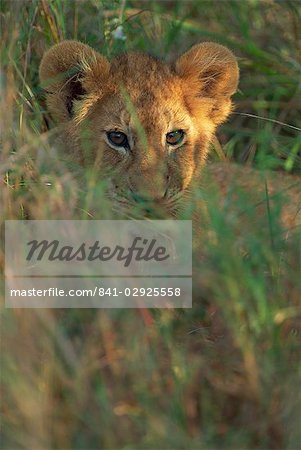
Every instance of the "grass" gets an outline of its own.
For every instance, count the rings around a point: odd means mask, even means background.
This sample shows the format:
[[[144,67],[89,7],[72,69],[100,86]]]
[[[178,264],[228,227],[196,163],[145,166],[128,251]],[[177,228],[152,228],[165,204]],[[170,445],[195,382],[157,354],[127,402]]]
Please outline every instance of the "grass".
[[[301,443],[300,421],[301,399],[301,328],[300,233],[296,232],[290,241],[284,240],[277,207],[270,209],[268,225],[257,218],[245,192],[235,191],[224,210],[217,206],[215,195],[208,197],[208,211],[213,239],[203,243],[208,257],[200,259],[196,253],[194,264],[194,301],[192,310],[153,310],[142,314],[129,310],[17,310],[1,309],[1,345],[2,411],[1,448],[6,449],[223,449],[297,449]],[[2,59],[1,98],[2,126],[0,220],[30,218],[89,218],[89,211],[97,204],[96,212],[105,218],[111,214],[103,199],[103,184],[88,167],[81,172],[82,183],[56,159],[49,160],[47,142],[41,133],[52,124],[44,109],[42,92],[38,82],[38,66],[44,51],[59,40],[74,38],[86,42],[108,56],[132,49],[145,51],[170,60],[196,42],[211,39],[229,46],[238,55],[241,72],[240,90],[235,97],[236,110],[229,121],[219,129],[218,136],[228,160],[297,175],[301,174],[300,46],[301,12],[299,2],[256,1],[114,1],[1,1]],[[238,233],[237,226],[242,208],[248,217],[244,233]],[[115,31],[121,23],[126,40],[117,39]],[[0,266],[4,264],[4,248],[0,252]],[[218,152],[212,152],[211,159],[219,160]]]

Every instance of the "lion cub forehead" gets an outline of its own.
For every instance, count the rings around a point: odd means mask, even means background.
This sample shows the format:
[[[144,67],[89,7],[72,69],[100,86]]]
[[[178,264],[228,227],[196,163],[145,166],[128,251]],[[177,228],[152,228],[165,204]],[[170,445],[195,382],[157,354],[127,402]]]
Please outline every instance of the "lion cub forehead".
[[[125,88],[130,88],[132,93],[133,90],[139,90],[146,89],[154,91],[167,87],[171,82],[175,82],[177,78],[168,65],[157,59],[149,55],[141,53],[127,53],[129,54],[124,54],[117,57],[111,62],[110,74],[115,78],[118,83],[123,84]]]

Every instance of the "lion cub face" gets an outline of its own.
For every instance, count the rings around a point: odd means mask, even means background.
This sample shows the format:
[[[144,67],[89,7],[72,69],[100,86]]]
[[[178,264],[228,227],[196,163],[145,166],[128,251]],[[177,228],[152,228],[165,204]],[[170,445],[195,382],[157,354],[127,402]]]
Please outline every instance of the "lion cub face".
[[[188,191],[195,176],[205,160],[210,142],[218,125],[226,119],[231,109],[231,96],[236,90],[238,82],[238,66],[235,58],[229,50],[219,44],[205,43],[195,45],[170,66],[147,55],[133,53],[121,55],[110,62],[88,46],[74,41],[65,41],[53,47],[44,55],[40,69],[40,79],[46,91],[47,106],[54,120],[66,129],[66,151],[73,152],[79,160],[89,161],[99,168],[100,176],[110,178],[110,193],[119,203],[136,202],[154,202],[171,209],[175,208],[180,197]]]

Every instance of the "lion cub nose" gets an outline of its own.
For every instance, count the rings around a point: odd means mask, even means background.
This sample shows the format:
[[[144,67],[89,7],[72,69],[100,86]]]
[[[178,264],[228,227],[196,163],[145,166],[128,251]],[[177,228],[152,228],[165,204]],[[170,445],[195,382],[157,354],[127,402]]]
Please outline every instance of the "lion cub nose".
[[[136,179],[135,183],[131,183],[130,189],[131,195],[134,200],[139,203],[146,203],[157,202],[163,199],[166,195],[169,181],[168,177],[160,176],[156,175],[150,176],[150,174],[144,175],[142,173],[140,179]]]

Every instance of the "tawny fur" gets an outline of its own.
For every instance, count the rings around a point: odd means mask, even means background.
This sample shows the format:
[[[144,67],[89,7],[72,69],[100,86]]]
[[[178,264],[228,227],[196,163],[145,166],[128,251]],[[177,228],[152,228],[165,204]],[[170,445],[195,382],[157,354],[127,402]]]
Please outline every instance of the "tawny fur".
[[[127,203],[138,195],[170,210],[173,216],[179,210],[180,198],[185,203],[187,193],[195,186],[199,187],[202,178],[200,173],[207,156],[209,147],[218,125],[225,121],[231,111],[231,97],[237,89],[239,74],[237,62],[232,52],[219,44],[208,42],[195,45],[170,66],[148,55],[137,53],[124,54],[115,58],[111,62],[88,46],[75,41],[65,41],[50,49],[44,56],[40,68],[40,79],[45,90],[48,109],[53,119],[57,123],[61,144],[67,154],[80,164],[96,165],[100,177],[109,178],[112,197],[121,203]],[[229,172],[256,191],[258,175],[253,171],[242,169],[239,173],[229,165],[216,171],[212,170],[213,176],[226,193],[230,176],[225,184],[225,174]],[[117,150],[109,144],[106,133],[113,130],[120,131],[126,134],[131,144],[130,151]],[[186,135],[184,142],[177,148],[171,148],[165,143],[166,133],[179,129],[184,130]],[[285,221],[291,225],[296,222],[292,217],[301,217],[296,214],[284,215]],[[281,188],[277,176],[275,182],[271,179],[269,185],[273,191]],[[295,189],[292,194],[296,205]]]

